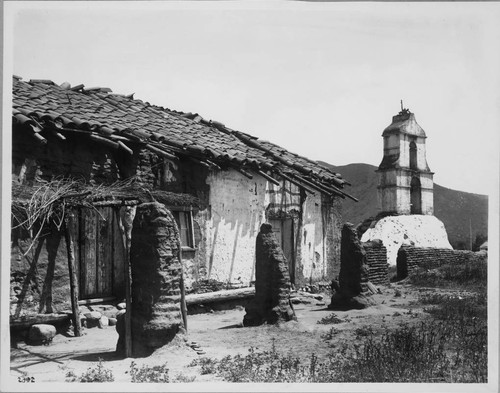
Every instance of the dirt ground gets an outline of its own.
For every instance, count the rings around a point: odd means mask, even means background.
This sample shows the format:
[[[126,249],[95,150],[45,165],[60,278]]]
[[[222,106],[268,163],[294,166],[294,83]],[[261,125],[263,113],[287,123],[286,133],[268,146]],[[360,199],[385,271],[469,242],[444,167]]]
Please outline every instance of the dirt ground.
[[[388,286],[379,286],[381,293],[372,295],[375,305],[363,310],[335,311],[326,309],[331,299],[327,296],[321,301],[311,298],[304,298],[311,302],[293,305],[299,321],[293,321],[277,326],[264,325],[257,327],[242,327],[242,322],[245,312],[242,306],[229,310],[188,316],[188,334],[175,340],[172,344],[161,348],[148,357],[135,359],[138,365],[146,364],[152,366],[167,363],[171,379],[179,374],[196,378],[194,382],[217,381],[217,377],[212,374],[201,375],[198,367],[187,367],[195,358],[208,357],[219,359],[227,355],[246,354],[251,346],[262,350],[270,349],[273,343],[280,352],[289,353],[306,360],[313,351],[321,359],[327,355],[335,344],[355,340],[357,336],[356,330],[370,327],[376,332],[389,327],[395,327],[404,322],[414,322],[427,318],[422,305],[418,304],[419,294],[436,291],[436,289],[415,288],[405,283],[396,283]],[[22,342],[17,343],[17,348],[11,348],[11,375],[13,383],[17,383],[19,377],[25,375],[31,377],[37,382],[64,382],[68,370],[80,375],[90,367],[95,367],[99,359],[103,360],[105,367],[112,370],[116,382],[130,382],[129,368],[132,360],[115,357],[114,351],[118,337],[114,327],[85,329],[83,337],[68,337],[58,334],[49,346],[30,346]],[[335,324],[317,324],[318,321],[333,313],[344,322]],[[205,353],[200,355],[187,345],[193,341],[197,343]],[[329,340],[321,337],[333,327],[339,331]]]

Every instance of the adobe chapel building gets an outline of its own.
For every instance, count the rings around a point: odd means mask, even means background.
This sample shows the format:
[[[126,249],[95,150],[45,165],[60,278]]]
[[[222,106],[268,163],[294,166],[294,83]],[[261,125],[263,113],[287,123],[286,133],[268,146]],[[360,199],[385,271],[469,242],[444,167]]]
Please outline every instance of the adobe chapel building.
[[[367,242],[379,239],[387,249],[387,263],[395,266],[399,249],[404,245],[422,248],[445,249],[452,249],[444,225],[434,214],[433,172],[429,168],[426,157],[426,134],[420,125],[416,122],[415,115],[406,108],[402,107],[400,112],[392,118],[392,123],[382,132],[383,142],[383,158],[377,170],[379,181],[378,189],[379,209],[378,215],[371,223],[369,228],[362,234],[361,241]]]

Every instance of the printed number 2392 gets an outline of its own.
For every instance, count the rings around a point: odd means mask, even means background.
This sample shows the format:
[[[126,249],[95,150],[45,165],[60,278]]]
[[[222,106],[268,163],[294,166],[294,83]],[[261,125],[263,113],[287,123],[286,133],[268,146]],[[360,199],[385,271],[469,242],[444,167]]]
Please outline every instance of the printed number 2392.
[[[19,376],[18,378],[18,382],[23,383],[34,383],[35,381],[35,377],[31,376]]]

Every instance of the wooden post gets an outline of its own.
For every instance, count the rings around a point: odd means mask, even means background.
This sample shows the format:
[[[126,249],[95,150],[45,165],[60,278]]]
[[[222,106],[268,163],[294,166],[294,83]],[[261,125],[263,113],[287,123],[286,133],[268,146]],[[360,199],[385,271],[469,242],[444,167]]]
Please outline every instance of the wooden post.
[[[124,238],[125,252],[125,261],[124,265],[125,273],[125,298],[126,302],[125,325],[125,357],[132,357],[132,345],[131,316],[132,312],[131,301],[131,284],[132,280],[131,273],[130,257],[131,239],[131,234],[133,225],[133,221],[136,213],[136,206],[126,206],[120,210],[120,227],[122,230],[122,234]]]
[[[78,283],[76,275],[74,249],[74,245],[71,233],[71,228],[73,228],[74,222],[74,211],[68,211],[65,216],[65,239],[67,248],[68,260],[68,266],[70,282],[71,305],[72,309],[72,319],[74,327],[74,333],[76,338],[82,336],[82,331],[81,327],[80,314],[78,303]]]
[[[188,329],[187,316],[187,310],[186,299],[184,281],[184,275],[182,257],[182,247],[179,241],[179,260],[181,267],[180,292],[181,290],[181,313],[186,333],[187,333]]]

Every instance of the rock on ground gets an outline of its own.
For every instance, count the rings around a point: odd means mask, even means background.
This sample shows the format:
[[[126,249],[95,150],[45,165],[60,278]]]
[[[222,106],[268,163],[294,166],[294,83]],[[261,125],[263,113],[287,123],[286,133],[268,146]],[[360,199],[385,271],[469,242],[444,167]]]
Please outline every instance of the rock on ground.
[[[90,312],[84,314],[84,315],[86,322],[86,327],[89,328],[99,326],[99,322],[102,316],[101,312],[96,311],[92,311]]]
[[[33,344],[43,344],[50,343],[56,334],[56,329],[53,325],[45,324],[36,324],[31,326],[28,336],[29,342]]]
[[[104,314],[99,320],[99,328],[103,328],[109,325],[109,319]]]

